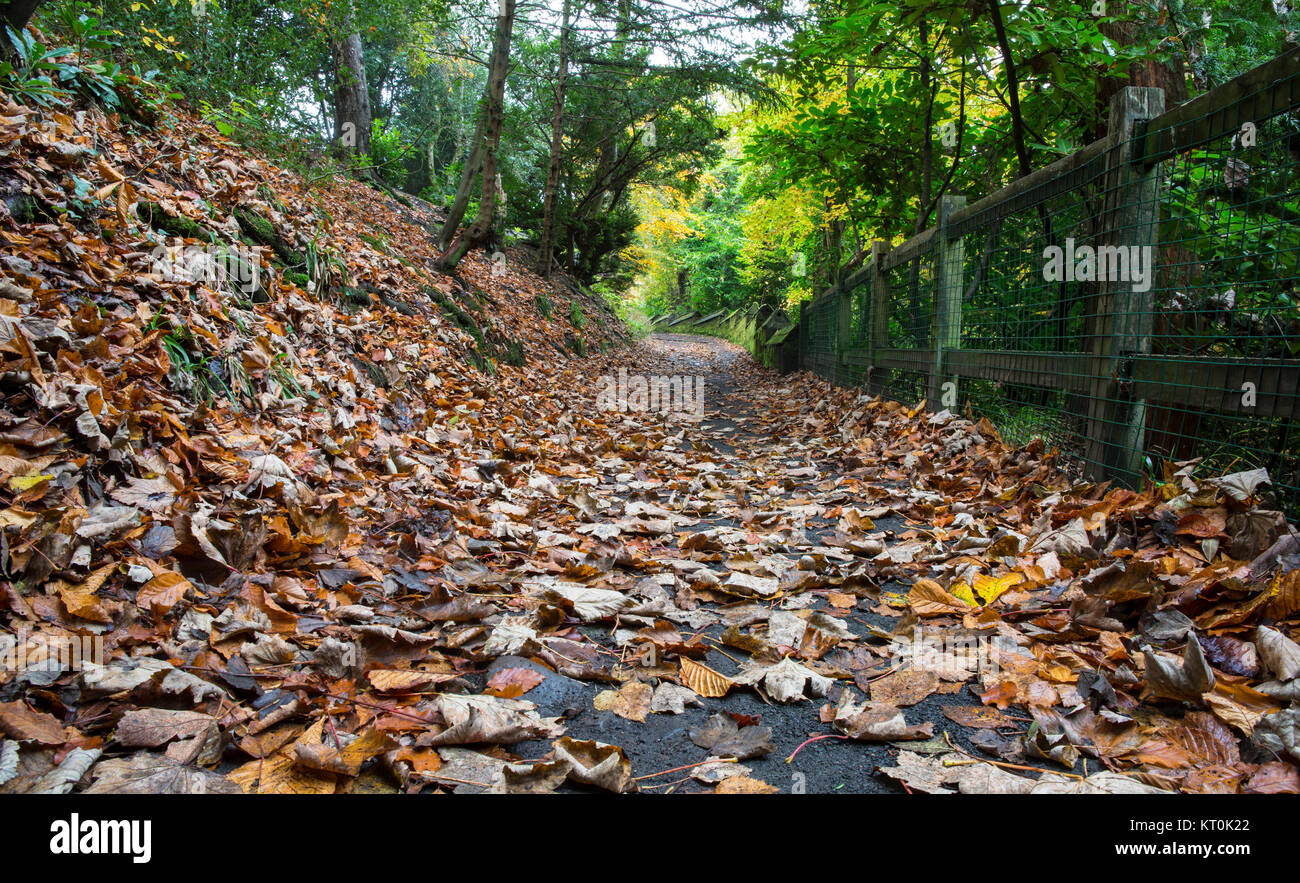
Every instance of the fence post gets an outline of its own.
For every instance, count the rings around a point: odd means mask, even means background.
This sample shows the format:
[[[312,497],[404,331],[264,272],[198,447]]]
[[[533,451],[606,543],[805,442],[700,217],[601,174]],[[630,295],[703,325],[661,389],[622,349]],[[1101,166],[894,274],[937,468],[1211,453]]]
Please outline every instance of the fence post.
[[[949,195],[941,197],[934,240],[935,280],[935,331],[933,337],[933,359],[928,396],[930,409],[935,411],[951,406],[955,407],[955,397],[951,403],[944,402],[945,352],[959,348],[962,311],[964,248],[963,239],[959,237],[950,242],[947,233],[951,215],[966,205],[966,196]],[[956,384],[957,378],[951,379]]]
[[[870,288],[870,300],[867,338],[869,351],[867,385],[867,392],[871,394],[873,383],[877,391],[883,391],[887,385],[886,372],[878,366],[877,361],[880,352],[889,348],[889,320],[890,298],[888,275],[883,266],[891,245],[886,241],[874,240],[871,247],[871,258],[873,270]]]
[[[798,308],[798,354],[796,363],[799,370],[804,370],[809,368],[805,361],[809,355],[810,345],[810,339],[808,325],[808,312],[805,308],[808,301],[800,301]]]
[[[1114,474],[1134,484],[1141,470],[1147,401],[1132,397],[1132,359],[1151,352],[1154,313],[1153,296],[1158,239],[1160,163],[1147,168],[1134,152],[1140,125],[1164,112],[1164,92],[1157,87],[1126,87],[1113,97],[1110,107],[1106,177],[1107,190],[1096,247],[1120,247],[1128,253],[1128,261],[1109,264],[1129,267],[1128,278],[1100,280],[1094,302],[1093,369],[1089,405],[1087,458],[1098,475]],[[1142,249],[1140,258],[1146,262],[1147,279],[1141,290],[1135,284],[1132,263],[1134,248]],[[1098,271],[1107,264],[1096,252]]]
[[[850,373],[845,360],[845,355],[851,346],[852,335],[851,322],[851,292],[844,286],[842,270],[837,266],[834,272],[834,285],[838,303],[834,366],[835,382],[843,386]]]

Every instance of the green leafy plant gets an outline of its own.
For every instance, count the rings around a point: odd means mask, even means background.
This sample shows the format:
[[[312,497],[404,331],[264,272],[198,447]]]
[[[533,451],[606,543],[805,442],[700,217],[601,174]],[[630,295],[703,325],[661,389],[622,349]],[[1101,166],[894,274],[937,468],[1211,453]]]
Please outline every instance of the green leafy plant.
[[[168,375],[177,390],[187,395],[196,402],[209,403],[222,396],[235,403],[235,396],[221,374],[222,360],[215,356],[205,356],[200,352],[192,352],[191,348],[199,350],[198,341],[182,327],[171,331],[162,337],[161,343],[170,363]]]

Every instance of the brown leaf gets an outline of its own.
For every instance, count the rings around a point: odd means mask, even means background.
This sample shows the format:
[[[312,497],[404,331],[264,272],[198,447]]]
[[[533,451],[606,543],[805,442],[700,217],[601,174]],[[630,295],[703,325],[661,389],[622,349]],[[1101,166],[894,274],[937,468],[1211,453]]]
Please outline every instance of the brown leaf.
[[[1181,664],[1165,656],[1149,651],[1143,653],[1146,666],[1146,682],[1149,694],[1154,697],[1190,701],[1198,700],[1203,694],[1215,688],[1215,677],[1206,660],[1199,641],[1189,634]]]
[[[427,692],[430,688],[457,678],[454,673],[435,672],[420,670],[374,669],[367,673],[367,679],[375,690],[381,693],[396,693],[398,694]]]
[[[991,729],[1010,727],[1016,727],[1018,722],[997,708],[966,706],[943,706],[940,711],[948,718],[954,722],[965,727]]]
[[[953,614],[963,614],[972,610],[972,605],[968,604],[950,593],[934,580],[923,577],[915,582],[908,594],[908,603],[918,616],[935,616]]]
[[[115,740],[127,747],[155,748],[174,739],[185,739],[202,735],[216,726],[216,719],[210,715],[190,711],[153,708],[130,710],[119,721],[114,734]]]
[[[871,702],[861,706],[847,704],[836,710],[833,727],[851,738],[862,741],[904,741],[928,739],[933,736],[933,722],[926,721],[918,725],[908,724],[902,711],[895,706],[884,703]]]
[[[168,572],[155,577],[147,582],[139,591],[136,601],[137,605],[150,612],[153,616],[160,617],[166,616],[172,609],[184,599],[185,593],[193,587],[192,583],[176,572]]]
[[[62,725],[51,715],[33,710],[20,701],[6,703],[0,702],[0,732],[19,742],[34,742],[38,744],[54,746],[63,744],[67,741]]]
[[[937,674],[930,670],[910,668],[904,668],[870,683],[870,693],[872,701],[905,707],[917,704],[938,689],[940,680]]]
[[[556,758],[573,764],[568,778],[578,783],[594,785],[616,793],[639,790],[631,775],[631,764],[620,747],[591,741],[580,741],[564,737],[553,742]]]
[[[769,784],[746,775],[742,775],[725,778],[715,786],[714,794],[766,794],[779,793],[779,789]]]
[[[599,711],[611,711],[618,716],[638,722],[643,723],[650,712],[654,689],[648,684],[633,680],[617,691],[609,690],[600,692],[593,700],[593,706]]]
[[[714,714],[707,719],[703,725],[690,731],[690,738],[697,745],[710,751],[713,756],[744,760],[765,755],[776,749],[771,739],[772,732],[770,728],[758,725],[741,726],[732,718],[726,715]]]
[[[1269,762],[1261,765],[1245,784],[1244,790],[1248,793],[1275,794],[1279,793],[1300,794],[1300,770],[1290,764],[1282,762]]]
[[[532,669],[520,667],[513,668],[503,668],[497,671],[487,683],[485,693],[503,698],[517,698],[542,683],[545,679],[544,675]]]

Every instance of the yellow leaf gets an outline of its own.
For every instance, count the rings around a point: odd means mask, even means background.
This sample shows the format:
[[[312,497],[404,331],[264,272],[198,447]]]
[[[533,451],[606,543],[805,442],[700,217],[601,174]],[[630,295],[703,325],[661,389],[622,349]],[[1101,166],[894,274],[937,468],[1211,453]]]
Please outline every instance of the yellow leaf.
[[[717,784],[714,790],[715,794],[761,794],[778,793],[778,788],[762,781],[745,775],[728,777]]]
[[[708,698],[719,698],[726,695],[733,683],[730,679],[702,664],[696,662],[688,657],[682,657],[679,672],[679,680],[686,686],[701,696]]]
[[[23,476],[14,476],[9,479],[9,483],[11,490],[20,493],[27,490],[53,478],[51,474],[45,474],[37,472],[33,472]]]
[[[974,591],[978,594],[985,604],[989,604],[1010,589],[1024,580],[1023,574],[1015,573],[1008,573],[998,577],[982,575],[977,575],[974,580]]]
[[[57,585],[57,591],[67,610],[69,615],[97,622],[106,623],[111,621],[111,617],[96,594],[117,565],[108,564],[91,573],[83,583],[75,584],[59,581]]]
[[[266,758],[254,760],[228,773],[228,778],[236,783],[246,793],[271,794],[333,794],[336,788],[336,779],[334,775],[306,770],[296,765],[294,751],[289,747]]]
[[[593,705],[597,710],[610,711],[621,717],[638,722],[644,722],[650,711],[653,690],[648,684],[632,681],[617,691],[609,690],[603,691],[593,698]]]
[[[979,606],[969,585],[963,581],[959,581],[950,586],[949,591],[950,593],[964,602],[972,606]]]
[[[111,193],[120,186],[121,182],[115,181],[107,184],[94,192],[92,195],[95,200],[103,200]]]
[[[341,749],[325,743],[322,739],[321,729],[313,725],[293,746],[294,760],[299,766],[316,773],[335,774],[352,777],[357,775],[366,761],[390,748],[392,743],[388,736],[374,728],[367,729],[351,742]]]

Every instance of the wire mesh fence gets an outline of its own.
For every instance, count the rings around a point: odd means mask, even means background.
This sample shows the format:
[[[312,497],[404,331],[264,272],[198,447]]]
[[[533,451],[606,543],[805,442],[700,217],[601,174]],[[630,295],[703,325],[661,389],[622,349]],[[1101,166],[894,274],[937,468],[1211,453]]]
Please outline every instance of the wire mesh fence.
[[[1040,439],[1072,456],[1090,475],[1136,485],[1142,477],[1167,478],[1173,462],[1196,460],[1206,474],[1266,467],[1280,502],[1295,514],[1300,502],[1300,275],[1300,50],[1296,50],[1167,113],[1159,89],[1126,88],[1111,106],[1110,136],[975,203],[946,197],[937,226],[892,249],[879,243],[867,268],[805,306],[800,323],[800,365],[841,384],[904,401],[989,417],[1010,442]]]

